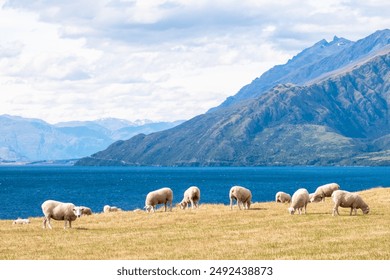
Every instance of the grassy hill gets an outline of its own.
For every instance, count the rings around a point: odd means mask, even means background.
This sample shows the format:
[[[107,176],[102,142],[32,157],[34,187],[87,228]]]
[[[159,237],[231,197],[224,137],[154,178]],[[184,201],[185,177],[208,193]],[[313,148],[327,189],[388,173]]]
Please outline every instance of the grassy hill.
[[[389,226],[390,216],[390,188],[379,187],[359,192],[372,211],[364,216],[359,209],[357,216],[349,216],[349,209],[340,208],[341,216],[332,217],[333,204],[329,198],[323,203],[313,203],[308,205],[308,215],[289,215],[287,209],[289,205],[272,202],[254,203],[249,211],[239,211],[235,206],[232,212],[227,205],[217,204],[203,204],[196,210],[174,208],[172,212],[163,212],[159,210],[153,214],[142,211],[134,212],[127,211],[105,214],[101,213],[82,217],[74,222],[72,229],[63,230],[63,222],[52,221],[53,230],[42,229],[42,217],[30,219],[31,223],[27,225],[13,225],[11,220],[0,220],[0,260],[76,259],[100,259],[161,260],[168,259],[181,260],[204,259],[208,260],[249,259],[290,260],[315,259],[390,260],[390,230]]]

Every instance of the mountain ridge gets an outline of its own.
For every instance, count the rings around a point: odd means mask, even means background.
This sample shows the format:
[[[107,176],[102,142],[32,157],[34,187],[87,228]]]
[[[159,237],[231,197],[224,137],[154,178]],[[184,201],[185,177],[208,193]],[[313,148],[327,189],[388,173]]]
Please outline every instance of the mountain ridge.
[[[259,77],[255,79],[249,84],[242,87],[234,96],[230,96],[218,106],[210,109],[209,111],[217,110],[221,108],[227,107],[245,100],[257,97],[277,84],[286,83],[303,84],[328,73],[345,66],[355,61],[390,44],[390,29],[379,30],[368,36],[355,42],[334,36],[333,41],[329,42],[323,39],[299,53],[282,65],[277,65],[265,72]]]
[[[128,140],[114,143],[105,150],[79,160],[76,165],[142,165],[175,166],[248,166],[281,165],[390,165],[390,73],[390,53],[387,49],[390,36],[389,29],[371,35],[356,42],[357,48],[366,48],[366,59],[361,55],[350,54],[346,53],[343,60],[347,57],[360,57],[354,63],[340,72],[329,75],[317,82],[299,84],[285,83],[278,84],[254,98],[249,98],[228,106],[219,108],[198,116],[172,129],[147,135],[138,135]]]
[[[120,139],[127,139],[139,133],[149,133],[169,128],[182,122],[183,121],[169,122],[159,122],[143,121],[131,122],[119,119],[103,119],[92,121],[79,121],[50,124],[42,120],[34,118],[24,118],[19,116],[5,115],[0,115],[0,133],[2,136],[0,139],[0,163],[25,162],[49,160],[53,160],[76,159],[85,156],[103,149],[114,142]]]

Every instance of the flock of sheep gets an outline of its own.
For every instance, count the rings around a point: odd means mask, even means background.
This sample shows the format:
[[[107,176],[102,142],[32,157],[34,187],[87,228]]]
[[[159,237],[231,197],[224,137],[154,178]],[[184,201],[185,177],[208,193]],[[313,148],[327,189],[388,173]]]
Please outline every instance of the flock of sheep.
[[[305,214],[306,212],[307,203],[312,202],[325,201],[325,197],[332,197],[334,204],[333,211],[332,215],[335,216],[335,214],[339,215],[338,207],[347,208],[351,208],[350,216],[353,210],[355,215],[357,214],[357,209],[361,209],[364,215],[369,213],[369,207],[357,193],[352,193],[344,190],[340,190],[340,186],[335,183],[330,183],[318,187],[314,193],[309,194],[307,190],[303,188],[297,190],[293,195],[291,199],[291,205],[288,209],[290,214],[294,214],[297,209],[299,214],[301,214],[303,210]],[[278,201],[279,197],[287,198],[287,202],[289,195],[285,193],[280,193],[276,195],[276,201]]]
[[[277,192],[275,198],[276,202],[286,203],[291,203],[288,209],[289,213],[294,214],[297,210],[299,214],[306,213],[306,207],[309,202],[315,202],[324,201],[326,197],[331,197],[334,203],[333,216],[339,215],[338,207],[351,208],[350,216],[354,210],[355,216],[358,208],[366,215],[369,211],[369,207],[357,193],[352,193],[347,191],[341,190],[339,185],[335,183],[331,183],[325,185],[319,186],[314,193],[309,194],[307,190],[303,188],[298,189],[292,196],[284,192]],[[83,215],[89,215],[93,213],[90,208],[83,206],[76,206],[71,203],[67,203],[51,200],[47,200],[41,206],[44,215],[43,228],[47,226],[52,230],[50,219],[65,221],[64,229],[68,223],[71,229],[71,223]],[[145,200],[145,208],[147,212],[155,212],[157,205],[164,204],[164,210],[167,211],[167,204],[172,212],[173,193],[170,188],[162,188],[148,193]],[[249,209],[251,205],[252,194],[250,190],[241,186],[234,186],[229,190],[230,205],[230,209],[233,209],[233,202],[236,201],[239,209]],[[184,192],[184,196],[180,204],[181,209],[186,209],[191,203],[191,208],[198,208],[200,197],[200,190],[197,186],[192,186]],[[122,210],[114,206],[105,205],[103,209],[103,213],[119,211]],[[26,221],[17,219],[13,223],[26,223]]]

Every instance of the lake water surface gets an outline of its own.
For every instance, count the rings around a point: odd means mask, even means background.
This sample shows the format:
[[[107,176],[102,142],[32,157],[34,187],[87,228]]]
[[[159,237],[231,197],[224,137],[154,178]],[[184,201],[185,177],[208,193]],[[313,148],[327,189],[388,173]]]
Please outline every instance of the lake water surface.
[[[273,201],[276,192],[281,190],[291,194],[298,188],[303,187],[312,193],[320,185],[333,182],[338,183],[342,189],[350,191],[357,191],[379,186],[390,186],[390,167],[220,167],[196,168],[174,167],[87,167],[65,166],[1,166],[0,171],[0,200],[2,204],[0,211],[0,219],[11,219],[43,216],[40,206],[46,199],[52,199],[90,207],[95,212],[101,212],[105,204],[128,210],[143,208],[146,194],[150,191],[163,187],[170,187],[174,193],[174,204],[180,202],[183,196],[183,192],[191,185],[197,185],[201,190],[201,203],[216,203],[229,204],[228,192],[233,185],[239,185],[249,188],[252,192],[252,202]]]

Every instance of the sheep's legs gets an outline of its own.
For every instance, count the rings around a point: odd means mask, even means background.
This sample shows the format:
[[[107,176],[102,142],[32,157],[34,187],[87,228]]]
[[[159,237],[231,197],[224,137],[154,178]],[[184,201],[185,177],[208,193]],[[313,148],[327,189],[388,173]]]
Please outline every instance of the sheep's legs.
[[[50,221],[50,218],[49,217],[45,217],[43,223],[43,228],[46,228],[46,222],[47,224],[49,229],[53,229],[52,228]]]
[[[335,206],[333,209],[333,216],[335,216],[335,214],[339,215],[338,208],[338,206]]]
[[[65,220],[64,225],[64,229],[66,229],[67,222],[69,222],[69,228],[71,228],[71,221],[69,220],[70,221]]]

